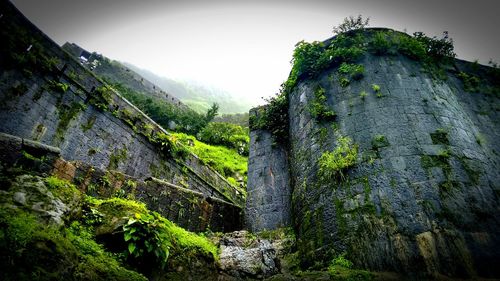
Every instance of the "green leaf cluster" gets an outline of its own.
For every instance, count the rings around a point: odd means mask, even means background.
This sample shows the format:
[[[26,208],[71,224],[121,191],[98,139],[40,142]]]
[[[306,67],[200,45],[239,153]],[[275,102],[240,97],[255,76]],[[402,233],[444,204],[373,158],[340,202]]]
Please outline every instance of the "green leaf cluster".
[[[364,74],[364,66],[360,64],[355,64],[343,62],[338,69],[338,73],[342,76],[346,77],[347,79],[351,79],[358,80],[362,78]]]
[[[311,114],[312,117],[317,119],[319,121],[331,121],[335,119],[336,115],[336,113],[327,106],[327,99],[325,93],[325,89],[319,86],[315,89],[314,98],[309,106],[309,110]]]
[[[128,243],[127,250],[128,248],[127,254],[137,259],[140,258],[144,258],[148,255],[154,255],[156,261],[160,264],[161,268],[164,268],[168,259],[171,245],[170,241],[171,239],[167,232],[162,231],[166,226],[157,213],[153,212],[144,214],[136,213],[133,218],[129,218],[127,223],[123,227],[124,241]]]
[[[358,150],[358,146],[354,144],[351,138],[342,136],[338,138],[336,148],[332,151],[328,151],[324,152],[318,160],[319,170],[319,175],[326,181],[340,178],[340,179],[344,180],[344,171],[349,168],[354,166],[357,162]]]
[[[228,123],[222,122],[211,122],[197,135],[198,139],[208,144],[217,145],[222,145],[231,148],[235,149],[240,155],[248,156],[249,150],[249,142],[248,129],[246,130],[240,126]]]

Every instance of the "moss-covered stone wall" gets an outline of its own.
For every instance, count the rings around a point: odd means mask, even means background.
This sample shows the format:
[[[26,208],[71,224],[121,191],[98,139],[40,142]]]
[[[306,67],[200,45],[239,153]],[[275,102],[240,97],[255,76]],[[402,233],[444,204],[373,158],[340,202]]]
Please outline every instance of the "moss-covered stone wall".
[[[0,20],[3,27],[0,33],[2,44],[0,56],[0,131],[27,139],[35,140],[61,149],[61,155],[66,159],[80,161],[101,169],[115,170],[136,178],[144,179],[151,176],[163,179],[173,184],[242,206],[244,197],[215,171],[200,161],[194,154],[186,153],[178,156],[171,150],[182,150],[181,145],[172,140],[167,143],[157,137],[163,134],[168,135],[162,128],[83,67],[67,53],[34,26],[9,3],[5,1],[0,6],[3,15]]]

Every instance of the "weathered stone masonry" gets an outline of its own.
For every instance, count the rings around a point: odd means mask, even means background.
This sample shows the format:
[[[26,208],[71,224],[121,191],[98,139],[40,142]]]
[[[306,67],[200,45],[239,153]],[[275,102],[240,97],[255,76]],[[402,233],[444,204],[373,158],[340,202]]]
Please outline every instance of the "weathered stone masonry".
[[[348,87],[342,89],[336,78],[336,69],[326,70],[318,79],[301,81],[290,95],[289,117],[290,133],[289,167],[272,173],[290,173],[290,189],[283,188],[283,194],[292,193],[292,225],[297,232],[298,246],[305,263],[321,260],[327,262],[332,258],[343,253],[358,266],[378,270],[438,273],[454,276],[499,276],[500,252],[500,173],[500,124],[500,101],[498,96],[477,92],[466,92],[456,73],[463,71],[488,79],[489,68],[457,60],[446,71],[446,80],[436,80],[422,70],[422,65],[403,56],[375,56],[368,54],[359,63],[365,66],[365,77],[359,81],[352,81]],[[271,210],[259,207],[258,199],[277,195],[254,171],[275,161],[276,154],[257,154],[266,149],[253,140],[250,152],[247,211],[257,209],[263,213],[246,216],[246,224],[264,227],[273,224],[276,219]],[[351,137],[359,147],[358,164],[348,171],[346,182],[325,182],[318,178],[318,160],[323,152],[333,150],[340,135]],[[309,104],[318,85],[325,89],[328,104],[337,114],[336,124],[319,122],[310,116]],[[375,144],[377,136],[384,136],[387,142],[380,146]],[[372,89],[372,84],[380,85],[380,97]],[[251,136],[263,135],[262,131],[253,131]],[[368,94],[364,99],[359,96],[363,90]],[[266,142],[269,150],[272,142]],[[266,217],[273,221],[261,221]]]
[[[291,194],[289,186],[288,161],[288,156],[286,150],[275,144],[272,135],[268,132],[264,130],[255,130],[250,133],[250,148],[248,177],[247,200],[245,214],[246,227],[252,231],[258,231],[275,229],[279,227],[283,227],[290,226],[291,220]],[[254,110],[249,114],[254,115],[258,114],[258,110]]]
[[[91,101],[104,84],[35,27],[10,4],[3,1],[0,7],[2,30],[1,41],[6,43],[3,48],[14,48],[8,52],[14,52],[23,56],[30,52],[40,51],[55,64],[51,71],[34,70],[6,64],[11,53],[4,52],[0,53],[0,132],[34,140],[49,145],[59,147],[63,158],[84,163],[102,170],[115,170],[138,179],[144,179],[151,176],[162,179],[170,183],[199,193],[211,200],[222,200],[231,203],[237,211],[243,203],[243,198],[226,180],[211,168],[203,164],[195,155],[189,154],[184,160],[165,157],[155,145],[148,141],[148,137],[156,132],[166,132],[159,126],[118,94],[110,90],[107,104],[97,105]],[[239,229],[238,223],[224,230]]]

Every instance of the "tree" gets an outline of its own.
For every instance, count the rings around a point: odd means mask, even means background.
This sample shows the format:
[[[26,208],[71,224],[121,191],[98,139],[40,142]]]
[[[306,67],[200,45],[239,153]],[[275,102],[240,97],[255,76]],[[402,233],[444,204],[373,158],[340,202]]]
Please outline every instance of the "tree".
[[[355,19],[352,15],[348,18],[344,18],[344,21],[340,24],[338,26],[334,26],[333,28],[333,32],[335,35],[347,32],[353,30],[361,29],[364,28],[369,25],[369,17],[365,19],[363,19],[361,15],[358,15]]]
[[[218,113],[219,105],[217,103],[213,103],[210,109],[208,109],[207,113],[205,118],[207,123],[212,121]]]

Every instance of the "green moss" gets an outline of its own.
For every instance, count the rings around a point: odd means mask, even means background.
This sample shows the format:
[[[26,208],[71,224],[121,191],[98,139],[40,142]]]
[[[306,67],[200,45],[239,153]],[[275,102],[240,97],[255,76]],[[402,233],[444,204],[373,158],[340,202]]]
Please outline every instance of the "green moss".
[[[437,129],[436,131],[430,134],[433,144],[438,144],[449,145],[448,133],[446,130],[442,129]]]
[[[452,180],[452,170],[450,165],[449,160],[451,156],[449,150],[442,150],[436,155],[421,155],[421,163],[422,167],[428,171],[433,167],[437,167],[441,168],[444,174],[445,178],[445,182],[440,183],[441,191],[449,192],[453,186],[456,186]]]
[[[346,212],[344,208],[344,203],[339,199],[335,199],[334,202],[335,209],[336,221],[337,232],[339,236],[339,238],[343,238],[348,233],[347,224],[347,220],[345,216],[344,215]]]
[[[375,135],[372,140],[372,149],[377,150],[378,150],[381,148],[389,146],[389,143],[387,139],[384,135]]]
[[[45,182],[50,191],[57,197],[61,199],[64,203],[72,202],[78,200],[81,196],[80,191],[72,184],[66,180],[61,179],[54,176],[49,176],[51,177],[45,178]]]
[[[0,265],[3,269],[0,275],[3,280],[115,280],[147,280],[143,275],[127,269],[112,255],[104,251],[103,247],[95,242],[93,235],[88,229],[82,227],[75,221],[70,228],[62,229],[39,223],[35,217],[19,210],[12,210],[1,209],[0,214],[0,224],[5,227],[0,228],[0,253],[2,257]],[[61,186],[60,182],[53,179],[47,181],[57,186]]]
[[[67,106],[62,106],[60,107],[58,112],[59,116],[59,122],[56,129],[56,138],[60,140],[64,139],[64,134],[68,127],[71,121],[82,111],[86,109],[86,106],[82,103],[73,102],[69,107]]]
[[[86,132],[92,128],[96,120],[96,118],[97,117],[93,116],[89,118],[86,123],[81,125],[82,131],[85,132]]]
[[[110,155],[110,161],[109,159],[108,169],[111,170],[115,170],[119,167],[120,163],[123,163],[126,159],[127,161],[127,148],[125,147],[121,148],[123,149],[119,149]]]

